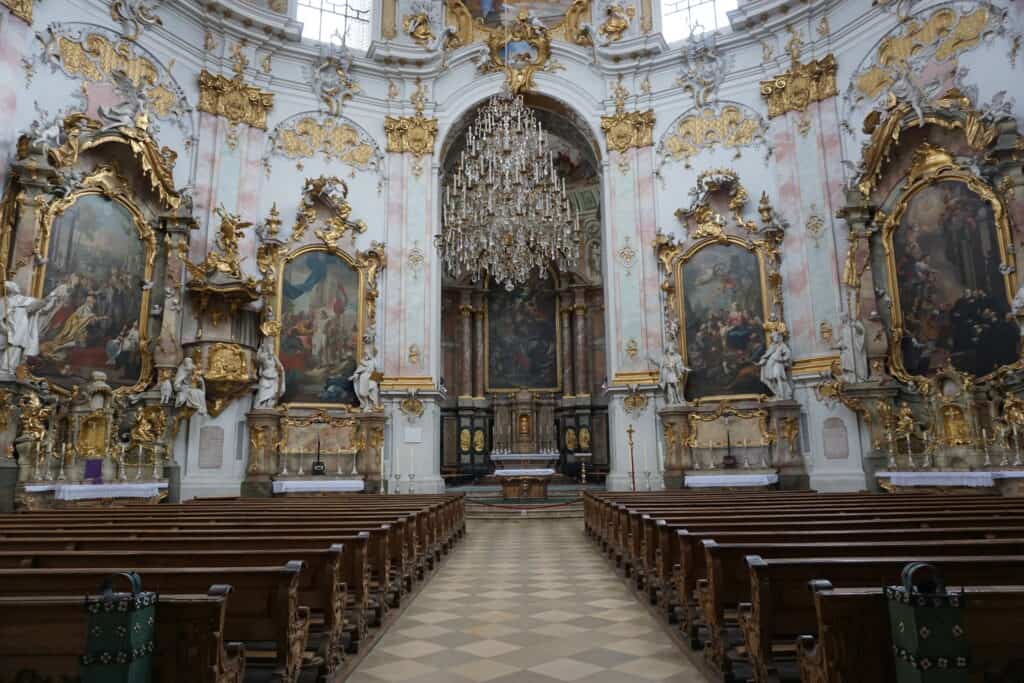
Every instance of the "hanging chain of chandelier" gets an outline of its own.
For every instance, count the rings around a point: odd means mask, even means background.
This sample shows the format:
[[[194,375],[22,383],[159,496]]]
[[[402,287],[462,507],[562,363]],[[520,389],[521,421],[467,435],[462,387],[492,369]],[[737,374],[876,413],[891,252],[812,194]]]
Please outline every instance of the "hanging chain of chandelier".
[[[565,179],[558,174],[553,153],[549,148],[545,131],[520,96],[504,92],[491,98],[480,111],[466,135],[464,148],[453,172],[445,179],[443,201],[443,230],[435,240],[449,274],[459,280],[468,276],[473,283],[488,277],[509,291],[527,282],[534,271],[543,279],[552,265],[563,271],[575,268],[579,260],[580,232],[578,218],[566,192]]]

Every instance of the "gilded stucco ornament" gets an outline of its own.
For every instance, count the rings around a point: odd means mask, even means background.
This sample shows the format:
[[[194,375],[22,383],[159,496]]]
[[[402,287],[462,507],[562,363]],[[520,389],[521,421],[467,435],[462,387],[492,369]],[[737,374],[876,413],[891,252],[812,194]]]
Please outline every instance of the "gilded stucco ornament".
[[[382,155],[374,140],[366,131],[347,119],[341,119],[318,113],[306,112],[289,118],[277,125],[270,136],[269,147],[263,159],[264,168],[270,173],[272,156],[279,156],[298,161],[319,157],[329,161],[342,163],[354,170],[381,172]]]
[[[0,4],[8,8],[12,14],[27,23],[31,25],[33,20],[33,12],[35,0],[0,0]]]
[[[263,130],[267,129],[267,116],[274,103],[274,94],[244,83],[242,75],[237,73],[230,79],[218,74],[213,74],[203,68],[199,77],[199,97],[197,110],[225,118],[234,124],[243,124]]]
[[[413,174],[418,176],[422,171],[421,161],[422,157],[433,153],[438,126],[438,119],[425,117],[423,113],[426,105],[426,90],[423,83],[417,79],[417,88],[411,99],[415,109],[414,116],[385,116],[384,128],[387,139],[387,152],[409,153],[414,156]]]
[[[447,49],[458,49],[479,41],[489,43],[496,35],[503,36],[506,30],[504,26],[489,26],[476,19],[462,0],[444,0],[445,11],[444,20],[445,24],[443,46]],[[549,27],[545,27],[535,16],[534,21],[538,29],[542,28],[549,40],[563,40],[577,45],[592,46],[595,30],[590,24],[591,16],[591,0],[572,0],[561,20]],[[641,0],[643,4],[650,0]]]
[[[342,37],[338,45],[332,42],[322,43],[320,56],[311,68],[311,85],[314,93],[323,105],[327,114],[334,116],[340,115],[345,102],[361,91],[360,87],[355,81],[352,75],[353,56]]]
[[[332,246],[350,230],[363,234],[367,229],[366,223],[361,220],[354,221],[350,219],[352,208],[348,201],[348,185],[342,180],[333,176],[321,176],[305,180],[296,223],[292,232],[291,241],[296,242],[304,239],[306,231],[318,221],[323,213],[323,227],[315,230],[315,234],[325,245]]]
[[[237,344],[218,342],[209,346],[206,351],[206,366],[202,373],[205,382],[207,407],[209,414],[215,417],[220,414],[229,403],[250,391],[256,379],[250,358],[250,351]]]
[[[837,65],[834,55],[830,54],[820,59],[804,63],[794,59],[789,70],[771,79],[761,81],[760,87],[762,98],[767,102],[769,119],[780,116],[790,111],[805,112],[810,104],[828,99],[837,95],[836,78]]]
[[[410,13],[404,16],[402,20],[403,31],[418,45],[422,47],[432,46],[436,41],[435,29],[440,23],[440,4],[426,0],[415,0],[409,7]]]
[[[854,106],[863,101],[875,101],[890,96],[916,101],[917,105],[939,94],[935,91],[946,79],[921,76],[927,66],[934,71],[934,65],[948,63],[988,38],[1004,31],[1006,11],[984,2],[960,8],[954,5],[944,6],[928,14],[910,18],[893,29],[878,45],[876,50],[854,73],[844,97]]]
[[[93,83],[103,82],[115,85],[125,99],[134,101],[151,115],[175,123],[187,136],[191,134],[190,106],[183,92],[167,69],[152,55],[135,43],[129,42],[113,31],[92,25],[86,26],[53,24],[37,37],[42,43],[41,59],[70,77]]]
[[[551,57],[551,31],[535,16],[521,9],[514,20],[502,29],[490,31],[487,36],[488,58],[480,63],[479,70],[483,73],[506,72],[506,86],[514,95],[531,90],[535,87],[534,76],[538,71],[551,72],[565,67]],[[510,44],[526,44],[529,49],[516,51],[511,61],[506,61],[505,55]]]
[[[601,126],[606,138],[606,143],[609,150],[623,153],[631,149],[653,146],[653,129],[655,121],[654,110],[626,112],[625,107],[629,94],[622,83],[621,75],[612,92],[616,105],[616,112],[612,116],[601,116]]]
[[[605,19],[598,27],[598,33],[609,43],[619,41],[630,26],[636,15],[636,9],[634,5],[625,3],[618,0],[605,1],[602,7],[602,15]]]
[[[660,142],[658,150],[659,167],[669,160],[682,161],[688,169],[693,157],[704,151],[708,151],[720,146],[734,151],[734,158],[739,158],[744,147],[759,145],[765,146],[766,154],[771,152],[766,139],[767,123],[756,113],[737,103],[732,103],[719,106],[709,106],[685,115],[674,124]]]

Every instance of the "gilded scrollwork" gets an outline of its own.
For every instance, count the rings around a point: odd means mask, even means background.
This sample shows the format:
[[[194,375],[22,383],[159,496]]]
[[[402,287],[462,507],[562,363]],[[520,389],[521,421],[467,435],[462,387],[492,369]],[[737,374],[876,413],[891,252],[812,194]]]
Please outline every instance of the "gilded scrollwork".
[[[315,235],[327,245],[332,246],[350,230],[363,234],[367,229],[366,223],[361,220],[354,221],[350,219],[352,208],[348,200],[348,185],[342,180],[333,176],[322,176],[307,179],[304,186],[296,223],[293,229],[291,240],[295,242],[302,240],[307,230],[319,221],[320,209],[325,213],[324,228],[316,229]]]
[[[838,94],[836,83],[837,64],[834,55],[830,54],[820,59],[802,63],[794,58],[789,70],[768,80],[761,81],[760,88],[762,98],[767,102],[769,119],[780,116],[790,111],[805,112],[810,104],[826,100]]]
[[[211,416],[218,416],[230,402],[249,392],[256,378],[250,359],[251,352],[238,344],[218,342],[209,346],[206,353],[206,365],[202,373],[206,387],[207,408]]]
[[[352,75],[352,53],[343,40],[340,44],[326,43],[322,44],[321,53],[317,61],[313,64],[311,74],[311,85],[314,93],[325,107],[326,113],[332,116],[340,116],[345,102],[361,91],[360,87],[355,81]]]
[[[616,108],[614,115],[601,117],[601,126],[609,150],[618,152],[622,154],[630,149],[653,146],[653,130],[655,122],[655,115],[653,109],[642,111],[626,111],[626,103],[630,95],[628,90],[624,87],[621,75],[612,90]]]
[[[489,26],[474,17],[462,0],[444,0],[445,4],[444,24],[447,36],[443,46],[447,49],[455,49],[468,46],[477,41],[489,42],[497,34],[505,34],[505,26]],[[593,43],[592,30],[589,26],[591,18],[591,0],[572,0],[561,20],[549,27],[543,26],[539,19],[534,22],[542,27],[550,40],[560,39],[577,45],[588,46]],[[645,27],[644,31],[649,31],[651,27]]]
[[[0,0],[0,4],[2,4],[8,8],[14,16],[31,25],[33,20],[33,12],[35,0]]]
[[[337,161],[355,170],[381,172],[382,155],[373,138],[357,125],[348,120],[312,112],[306,112],[291,117],[276,126],[270,137],[268,149],[263,159],[264,168],[270,173],[272,156],[282,156],[302,164],[302,160],[319,157],[329,161]]]
[[[739,157],[743,148],[760,144],[768,149],[766,137],[767,123],[754,112],[747,113],[742,105],[731,103],[719,107],[709,106],[685,115],[672,126],[659,144],[659,155],[662,160],[683,161],[688,168],[693,157],[702,152],[720,146],[734,151],[735,159]]]
[[[692,411],[686,416],[689,423],[687,446],[691,448],[697,448],[700,442],[699,433],[699,427],[701,423],[713,423],[724,418],[736,418],[740,420],[747,420],[756,421],[762,440],[762,445],[770,445],[774,440],[775,436],[769,428],[769,413],[767,409],[759,407],[746,409],[736,407],[729,401],[720,401],[713,411],[707,412]]]
[[[267,116],[274,103],[274,94],[245,83],[242,74],[237,73],[232,79],[203,69],[199,76],[199,101],[197,107],[200,111],[223,117],[235,124],[243,124],[263,130],[267,129]]]
[[[488,31],[487,40],[489,58],[480,64],[480,71],[486,73],[506,71],[507,77],[506,85],[512,93],[521,93],[535,88],[534,75],[539,71],[551,70],[555,63],[551,59],[551,36],[548,28],[524,10],[520,10],[514,20],[500,30]],[[509,44],[524,44],[530,47],[525,51],[517,51],[514,58],[506,60]]]

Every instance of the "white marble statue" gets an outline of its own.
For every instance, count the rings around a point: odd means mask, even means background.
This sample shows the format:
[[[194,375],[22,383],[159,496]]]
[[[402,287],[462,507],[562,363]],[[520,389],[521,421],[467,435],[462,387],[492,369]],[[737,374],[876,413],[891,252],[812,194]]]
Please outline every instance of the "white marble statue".
[[[361,361],[349,379],[353,382],[356,395],[363,410],[367,412],[380,407],[379,396],[379,385],[375,376],[377,375],[376,360],[370,351],[366,350]]]
[[[49,301],[21,294],[20,288],[15,282],[6,281],[4,296],[0,297],[0,370],[0,374],[13,376],[17,368],[25,358],[39,355],[39,316],[45,313],[51,305]]]
[[[790,401],[793,397],[793,388],[788,372],[792,362],[792,354],[781,333],[776,331],[771,333],[770,342],[764,354],[756,363],[761,367],[760,379],[771,391],[776,398]]]
[[[664,351],[660,367],[660,377],[659,384],[664,393],[667,405],[685,405],[686,401],[682,394],[681,389],[686,376],[691,370],[685,366],[681,356],[671,344]]]
[[[1011,302],[1011,308],[1013,316],[1016,318],[1018,323],[1020,336],[1024,337],[1024,284],[1017,291]]]
[[[255,408],[271,409],[275,407],[285,391],[285,370],[275,351],[273,340],[269,337],[265,337],[261,344],[257,353],[257,364],[259,371],[259,377],[255,402]]]
[[[175,392],[175,406],[179,408],[185,407],[193,409],[197,414],[203,415],[207,414],[205,395],[205,382],[200,372],[198,372],[192,357],[185,357],[179,365],[176,372],[173,384],[173,388]]]
[[[161,381],[159,387],[160,389],[161,405],[171,405],[174,398],[174,388],[172,380],[168,377]]]

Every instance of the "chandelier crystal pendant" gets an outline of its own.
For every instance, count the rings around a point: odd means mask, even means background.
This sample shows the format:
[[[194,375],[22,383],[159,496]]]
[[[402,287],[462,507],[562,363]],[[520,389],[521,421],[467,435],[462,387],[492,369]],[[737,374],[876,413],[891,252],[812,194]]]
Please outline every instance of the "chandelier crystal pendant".
[[[527,282],[534,269],[543,279],[553,263],[560,271],[575,268],[578,262],[580,247],[579,220],[566,192],[565,179],[557,173],[553,152],[548,148],[547,134],[521,97],[506,91],[493,97],[481,109],[466,134],[465,145],[452,173],[446,178],[444,184],[442,233],[434,238],[449,274],[458,280],[468,276],[475,283],[488,276],[509,291]]]

